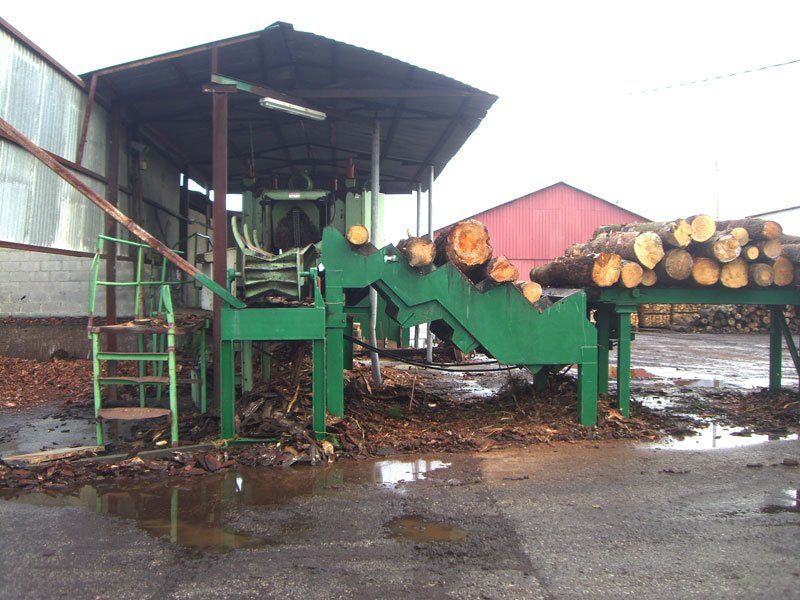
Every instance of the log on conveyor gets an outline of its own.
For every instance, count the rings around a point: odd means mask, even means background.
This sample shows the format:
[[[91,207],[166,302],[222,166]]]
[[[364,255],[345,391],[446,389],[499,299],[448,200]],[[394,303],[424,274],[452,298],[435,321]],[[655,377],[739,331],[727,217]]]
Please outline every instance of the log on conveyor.
[[[664,256],[663,244],[659,235],[653,232],[645,232],[641,233],[630,231],[604,233],[584,244],[570,248],[572,254],[577,252],[590,255],[601,253],[618,254],[622,259],[636,261],[646,268],[653,269]]]
[[[689,246],[689,251],[696,256],[704,256],[715,259],[721,263],[727,263],[739,258],[741,251],[741,246],[735,237],[727,231],[715,233],[710,239],[703,243],[694,243]]]
[[[753,245],[759,249],[759,254],[761,257],[768,258],[773,260],[781,256],[782,250],[782,243],[777,239],[771,239],[769,240],[764,240],[756,241]]]
[[[751,243],[743,247],[741,252],[740,257],[750,262],[754,262],[761,257],[761,251],[755,243]]]
[[[427,237],[419,237],[411,236],[409,232],[408,238],[400,241],[395,248],[404,256],[411,267],[418,268],[430,266],[434,263],[436,252],[434,243]]]
[[[739,243],[742,247],[746,246],[750,241],[750,236],[746,229],[742,227],[734,227],[730,229],[729,233],[734,236]]]
[[[782,246],[780,255],[790,260],[793,264],[797,265],[800,264],[800,243],[787,243]]]
[[[721,268],[720,263],[713,259],[706,257],[698,257],[694,259],[691,273],[692,281],[699,286],[712,286],[717,284],[720,280]]]
[[[436,252],[434,264],[439,266],[449,262],[466,274],[481,266],[492,258],[492,248],[489,242],[489,236],[487,228],[480,222],[474,219],[466,219],[446,228],[438,235],[434,241]]]
[[[355,246],[361,246],[365,244],[369,241],[369,231],[364,225],[356,224],[349,227],[346,233],[346,238],[349,243]]]
[[[509,282],[513,282],[519,279],[519,269],[514,265],[504,256],[498,256],[491,259],[482,265],[473,270],[474,274],[474,281],[479,282],[483,282],[489,285]]]
[[[593,254],[574,257],[560,257],[549,263],[533,268],[530,273],[530,279],[544,287],[608,287],[617,283],[621,274],[622,260],[618,254],[608,253]]]
[[[719,281],[725,287],[733,289],[743,288],[747,285],[749,280],[748,265],[743,259],[739,258],[726,263],[721,266],[720,277]]]
[[[674,248],[667,251],[664,257],[656,266],[655,270],[657,274],[659,282],[666,284],[679,284],[690,278],[692,274],[693,263],[693,259],[690,253],[684,249]]]
[[[774,278],[773,268],[769,265],[764,263],[751,263],[748,268],[748,285],[751,287],[762,288],[771,286],[773,284]]]
[[[794,265],[790,259],[781,255],[771,263],[773,271],[774,285],[780,287],[785,287],[790,285],[794,280]]]
[[[542,287],[539,283],[532,281],[519,281],[514,284],[520,291],[527,301],[532,305],[537,303],[541,299],[543,291]]]
[[[691,237],[694,242],[702,243],[707,241],[716,233],[718,226],[716,221],[708,215],[699,214],[701,215],[695,215],[686,219],[691,228]]]
[[[637,262],[633,261],[621,260],[621,266],[620,277],[618,282],[620,286],[627,289],[631,289],[639,286],[642,282],[644,271],[643,267]]]
[[[603,226],[596,229],[592,237],[595,238],[603,234],[623,231],[628,232],[656,232],[662,240],[663,244],[674,247],[685,248],[692,241],[691,232],[691,227],[686,219],[678,219],[674,221],[662,222],[643,222]]]
[[[651,269],[643,268],[643,272],[642,277],[640,284],[645,287],[651,287],[657,284],[658,280],[658,277],[655,271]]]
[[[772,239],[780,239],[783,231],[781,225],[775,221],[756,218],[744,218],[744,219],[721,221],[717,223],[718,229],[731,229],[737,227],[743,228],[748,232],[750,239],[754,241]]]

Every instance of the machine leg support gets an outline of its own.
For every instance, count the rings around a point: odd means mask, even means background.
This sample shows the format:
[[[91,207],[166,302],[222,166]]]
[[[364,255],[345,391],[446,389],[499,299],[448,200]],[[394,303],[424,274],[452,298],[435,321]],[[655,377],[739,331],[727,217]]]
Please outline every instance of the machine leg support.
[[[601,306],[596,310],[595,317],[597,326],[598,346],[598,360],[597,364],[598,376],[598,394],[608,394],[609,388],[609,361],[611,320],[612,314],[609,306]]]
[[[630,417],[630,399],[631,395],[630,388],[631,358],[631,321],[630,312],[618,312],[618,332],[619,334],[617,364],[617,385],[618,407],[622,415],[627,418]]]
[[[584,426],[594,426],[597,422],[597,403],[598,399],[597,380],[597,347],[582,347],[581,354],[581,362],[578,366],[578,408],[580,424]]]
[[[324,439],[326,432],[326,391],[325,344],[325,340],[314,340],[312,343],[312,351],[313,369],[312,380],[313,388],[312,409],[313,427],[315,435],[319,440]]]
[[[221,384],[218,392],[220,404],[221,434],[222,439],[233,439],[235,435],[235,409],[234,364],[234,353],[233,342],[229,341],[222,341],[220,344],[220,350]]]
[[[780,306],[770,306],[770,322],[769,345],[769,389],[772,391],[780,390],[782,385],[782,348],[783,344],[781,326],[781,322],[784,317]]]

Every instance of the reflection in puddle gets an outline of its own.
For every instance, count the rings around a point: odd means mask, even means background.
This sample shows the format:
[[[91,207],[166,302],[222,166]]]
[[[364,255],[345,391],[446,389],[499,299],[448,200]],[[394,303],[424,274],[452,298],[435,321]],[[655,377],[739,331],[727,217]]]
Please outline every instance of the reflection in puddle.
[[[46,507],[74,507],[88,510],[107,516],[135,520],[138,526],[148,534],[195,551],[219,552],[237,548],[251,548],[281,542],[234,529],[228,525],[230,514],[238,508],[250,506],[279,507],[299,498],[332,493],[343,485],[375,484],[392,490],[401,483],[422,480],[432,471],[449,467],[449,463],[436,460],[418,459],[409,461],[391,460],[358,463],[350,462],[323,467],[286,469],[270,468],[248,468],[192,478],[152,478],[85,485],[76,489],[29,493],[5,490],[0,496],[4,499]]]
[[[748,434],[744,428],[738,427],[726,427],[711,423],[708,427],[696,430],[697,435],[680,438],[668,438],[651,445],[648,447],[676,450],[707,450],[742,447],[760,444],[770,441],[791,440],[798,440],[798,434],[783,435]]]
[[[442,542],[457,542],[465,540],[469,535],[467,531],[457,526],[439,521],[428,520],[420,516],[408,516],[394,519],[385,525],[392,539],[401,540],[406,539],[419,543]]]
[[[760,512],[768,514],[793,513],[800,513],[800,489],[789,489],[784,491],[782,495],[776,499],[776,501],[761,508]]]

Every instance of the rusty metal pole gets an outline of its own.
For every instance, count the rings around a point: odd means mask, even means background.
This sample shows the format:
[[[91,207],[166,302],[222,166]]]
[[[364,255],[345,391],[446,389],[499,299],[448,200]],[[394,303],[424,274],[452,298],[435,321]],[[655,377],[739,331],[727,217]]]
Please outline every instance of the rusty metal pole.
[[[213,279],[215,283],[227,288],[227,216],[226,201],[228,177],[228,92],[213,92],[212,96],[213,104],[212,127],[212,171],[214,195],[213,210]],[[220,338],[222,300],[214,295],[213,306],[213,340],[214,384],[215,396],[219,405],[221,391]]]
[[[80,136],[76,156],[76,164],[81,165],[84,154],[85,146],[87,139],[89,125],[94,103],[98,75],[94,74],[91,78],[86,107],[84,113],[82,123]]]
[[[370,215],[371,242],[377,247],[380,243],[381,225],[378,212],[380,187],[380,123],[377,119],[374,124],[372,142],[370,199],[371,197]],[[378,296],[375,288],[371,287],[369,293],[370,310],[369,331],[370,344],[377,348],[377,314]],[[382,385],[382,379],[378,354],[373,351],[370,355],[373,381],[378,385]]]
[[[429,174],[428,207],[428,233],[431,240],[433,240],[433,216],[432,212],[433,208],[433,186],[435,173],[433,164],[432,166],[431,164]],[[429,364],[433,362],[433,335],[431,331],[431,323],[427,323],[426,351],[426,360]]]
[[[189,260],[188,224],[189,210],[189,191],[188,187],[189,173],[189,165],[185,164],[183,170],[179,201],[179,208],[178,212],[181,218],[178,221],[179,235],[178,233],[179,243],[178,250],[181,252],[184,259]],[[184,302],[188,302],[188,291],[186,286],[181,286]],[[191,259],[193,264],[196,264],[196,256]]]
[[[122,130],[121,116],[118,106],[113,106],[109,116],[110,124],[110,137],[108,150],[106,200],[114,207],[118,206],[119,177],[119,160]],[[116,286],[108,284],[105,288],[106,306],[106,320],[109,325],[117,324]],[[106,280],[111,282],[116,281],[116,267],[117,247],[115,243],[110,243],[106,249]],[[118,237],[116,230],[117,222],[111,217],[107,215],[105,221],[105,236]],[[107,351],[114,353],[117,349],[117,341],[115,333],[110,333],[107,338]],[[117,365],[112,360],[107,366],[109,375],[116,375]],[[116,386],[110,386],[108,391],[110,400],[116,401]]]

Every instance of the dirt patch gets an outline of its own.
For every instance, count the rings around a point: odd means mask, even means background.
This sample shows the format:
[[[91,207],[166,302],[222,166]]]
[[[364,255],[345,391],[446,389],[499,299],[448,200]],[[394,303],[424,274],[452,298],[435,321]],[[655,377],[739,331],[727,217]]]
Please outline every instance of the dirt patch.
[[[722,424],[747,428],[754,433],[774,434],[779,435],[800,431],[800,395],[786,390],[776,391],[765,389],[755,392],[710,392],[705,397],[703,412],[717,422]]]
[[[57,401],[76,402],[86,400],[92,394],[92,363],[88,360],[65,360],[57,358],[45,361],[0,356],[0,409],[11,409],[28,408]]]

